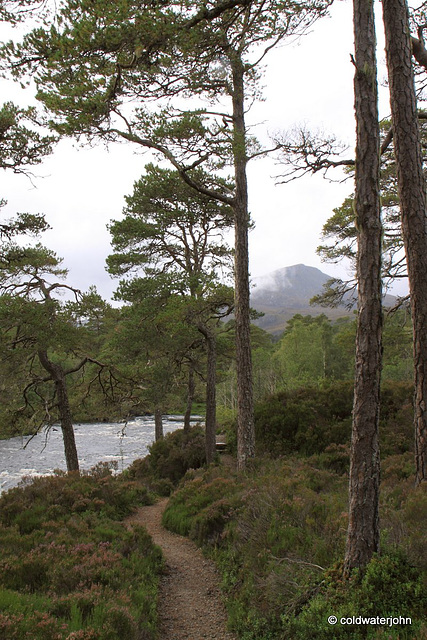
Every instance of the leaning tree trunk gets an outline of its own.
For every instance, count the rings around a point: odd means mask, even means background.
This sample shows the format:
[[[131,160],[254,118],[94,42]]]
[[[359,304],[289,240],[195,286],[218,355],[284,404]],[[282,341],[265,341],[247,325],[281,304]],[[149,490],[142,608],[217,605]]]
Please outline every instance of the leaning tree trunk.
[[[49,358],[46,350],[40,349],[38,353],[39,360],[44,369],[47,371],[55,385],[59,411],[60,421],[63,438],[66,462],[68,472],[75,471],[79,472],[79,465],[73,425],[64,370],[60,365],[52,362]]]
[[[363,569],[379,546],[379,492],[380,470],[378,435],[380,392],[382,316],[381,285],[381,245],[382,231],[380,215],[379,182],[379,161],[380,155],[377,90],[374,17],[373,0],[354,0],[355,67],[356,67],[354,84],[357,139],[356,147],[355,210],[358,239],[357,274],[358,278],[358,311],[354,398],[350,463],[349,496],[349,517],[344,570],[347,577],[354,568]]]
[[[236,342],[237,396],[237,463],[239,469],[243,469],[249,459],[253,458],[255,454],[255,442],[252,367],[250,333],[249,267],[249,248],[248,244],[249,221],[248,200],[246,138],[244,102],[244,66],[240,55],[234,51],[230,58],[233,81],[232,101],[233,105],[233,147],[236,190],[234,206],[235,246],[235,320]]]
[[[184,416],[184,424],[183,428],[186,433],[190,430],[191,422],[192,407],[194,399],[195,391],[194,368],[193,362],[190,362],[188,375],[187,398],[187,403],[186,410]]]
[[[415,436],[416,485],[427,480],[427,283],[427,230],[425,178],[423,174],[421,149],[412,63],[407,4],[405,0],[383,0],[383,15],[386,43],[386,53],[389,79],[393,134],[401,215],[402,232],[405,248],[408,272],[413,326],[414,350],[415,408],[414,412]]]

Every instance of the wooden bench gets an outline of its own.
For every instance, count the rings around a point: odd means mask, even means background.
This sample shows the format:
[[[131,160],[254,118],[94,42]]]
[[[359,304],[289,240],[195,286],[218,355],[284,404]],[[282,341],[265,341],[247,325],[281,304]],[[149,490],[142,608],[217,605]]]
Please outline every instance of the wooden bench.
[[[220,453],[226,451],[227,447],[227,444],[222,436],[217,436],[216,439],[216,451]]]

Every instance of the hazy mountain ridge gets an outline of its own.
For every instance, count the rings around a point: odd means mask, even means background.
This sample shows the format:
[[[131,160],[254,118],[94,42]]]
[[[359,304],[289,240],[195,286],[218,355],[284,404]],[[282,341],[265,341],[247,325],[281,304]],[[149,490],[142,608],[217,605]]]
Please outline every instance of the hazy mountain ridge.
[[[352,315],[354,310],[348,310],[344,305],[336,308],[322,307],[318,305],[310,306],[310,299],[322,292],[324,284],[333,277],[314,267],[307,266],[303,263],[279,269],[262,276],[253,278],[251,292],[251,306],[256,310],[266,315],[253,323],[273,334],[281,333],[285,328],[287,321],[297,313],[315,316],[323,313],[332,319]],[[392,296],[386,296],[386,302],[389,307],[397,299]]]

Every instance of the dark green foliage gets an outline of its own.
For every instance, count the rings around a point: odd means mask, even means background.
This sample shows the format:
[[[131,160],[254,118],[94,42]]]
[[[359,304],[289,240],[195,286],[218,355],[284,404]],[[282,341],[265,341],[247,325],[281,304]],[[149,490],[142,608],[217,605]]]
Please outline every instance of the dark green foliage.
[[[293,391],[278,393],[256,407],[255,419],[258,448],[275,456],[297,452],[304,455],[322,454],[326,463],[325,453],[332,454],[331,446],[348,446],[350,442],[353,395],[353,385],[349,382],[336,382],[317,388],[306,387]],[[413,444],[412,421],[412,403],[413,387],[408,383],[399,383],[387,382],[383,384],[382,394],[380,424],[381,449],[383,454],[401,453],[412,449]],[[340,455],[345,451],[340,448]]]
[[[324,469],[328,469],[336,473],[341,474],[347,473],[349,468],[349,463],[350,449],[349,445],[343,444],[329,444],[322,453],[311,456],[310,459],[315,466]]]
[[[382,221],[384,228],[382,249],[383,253],[383,281],[387,288],[394,279],[400,279],[406,272],[406,261],[402,259],[403,249],[395,160],[393,150],[393,145],[389,144],[381,156],[381,174],[380,181],[381,187]],[[317,251],[323,260],[335,263],[344,258],[351,261],[355,266],[357,239],[357,231],[355,223],[354,206],[354,195],[345,199],[341,206],[333,210],[333,214],[323,226],[322,239],[325,243],[318,247]],[[338,280],[332,280],[323,295],[317,296],[317,300],[326,305],[335,303],[342,297],[339,292],[348,289],[349,283]],[[383,141],[389,133],[391,126],[390,120],[383,119],[381,123],[381,137]],[[423,139],[426,135],[426,129],[425,122],[420,118],[420,131]],[[353,278],[350,284],[356,284]]]
[[[9,169],[17,173],[25,173],[26,167],[41,163],[46,155],[50,154],[56,137],[42,135],[37,129],[41,130],[38,121],[36,110],[32,107],[25,109],[20,109],[11,102],[7,102],[0,106],[0,169]],[[33,216],[34,220],[38,216]]]
[[[352,396],[352,384],[343,382],[334,384],[323,388],[305,388],[289,392],[282,392],[270,398],[256,407],[255,418],[257,441],[260,447],[275,454],[284,454],[298,451],[303,454],[308,455],[322,452],[331,443],[342,444],[347,443],[349,439],[351,426]]]
[[[381,394],[380,421],[380,435],[381,453],[383,457],[390,455],[413,451],[413,413],[414,407],[413,394],[413,386],[411,383],[399,382],[387,382],[382,385]]]
[[[176,171],[172,171],[150,164],[145,166],[145,174],[134,185],[133,194],[126,197],[125,217],[119,221],[113,221],[109,227],[114,252],[107,260],[109,271],[116,275],[123,275],[139,268],[152,277],[158,277],[165,273],[174,273],[179,282],[181,291],[187,288],[192,291],[199,291],[217,279],[214,271],[216,267],[230,262],[231,249],[224,243],[218,243],[217,233],[232,226],[232,208],[217,202],[188,186]],[[192,174],[193,179],[202,184],[209,184],[213,177],[199,169]],[[234,185],[224,182],[224,186],[231,190]]]
[[[126,394],[123,386],[119,389],[119,377],[124,382],[119,372],[98,359],[104,349],[107,334],[113,332],[118,313],[102,300],[93,287],[84,295],[62,281],[68,271],[62,267],[62,260],[55,253],[39,244],[25,247],[12,240],[2,244],[0,255],[0,339],[2,347],[0,361],[0,432],[5,435],[15,432],[33,433],[58,421],[68,434],[65,439],[68,470],[78,469],[77,454],[71,440],[73,411],[76,406],[81,417],[87,416],[89,410],[92,418],[119,411],[120,402]],[[64,290],[75,297],[75,302],[63,301],[61,297]],[[94,389],[98,389],[97,400],[89,398]],[[37,231],[36,222],[26,221]]]
[[[142,460],[137,460],[128,468],[127,475],[131,478],[152,480],[149,485],[163,495],[168,495],[168,489],[177,484],[189,469],[196,469],[202,466],[206,461],[204,432],[202,428],[197,426],[192,428],[187,432],[181,429],[168,434],[162,439],[152,444],[149,448],[149,456]]]
[[[119,521],[140,505],[149,503],[148,491],[134,482],[112,475],[107,465],[99,465],[83,476],[61,474],[40,479],[9,491],[0,497],[0,637],[4,640],[126,640],[152,639],[156,625],[156,598],[158,581],[162,563],[160,552],[142,527],[124,525]]]
[[[156,475],[162,478],[166,478],[175,484],[184,476],[188,469],[197,469],[206,462],[205,451],[204,434],[202,428],[198,427],[194,427],[188,434],[183,430],[178,430],[168,435],[163,439],[156,442],[150,448],[150,463]]]

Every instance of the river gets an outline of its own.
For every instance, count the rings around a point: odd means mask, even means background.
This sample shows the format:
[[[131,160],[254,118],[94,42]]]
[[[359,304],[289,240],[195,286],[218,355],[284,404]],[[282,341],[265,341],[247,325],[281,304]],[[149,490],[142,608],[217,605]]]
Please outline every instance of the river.
[[[83,471],[89,469],[101,461],[116,463],[118,472],[122,471],[138,458],[144,457],[148,452],[148,446],[154,441],[154,418],[150,416],[135,417],[126,423],[111,423],[75,424],[75,435],[80,467]],[[55,469],[66,470],[66,466],[61,429],[57,426],[53,426],[48,433],[42,432],[33,437],[16,437],[6,440],[0,440],[0,494],[6,490],[19,484],[22,478],[26,476],[34,477],[52,474]],[[165,434],[183,427],[183,416],[165,416],[163,422]],[[197,422],[204,420],[199,416],[193,416],[192,421]]]

